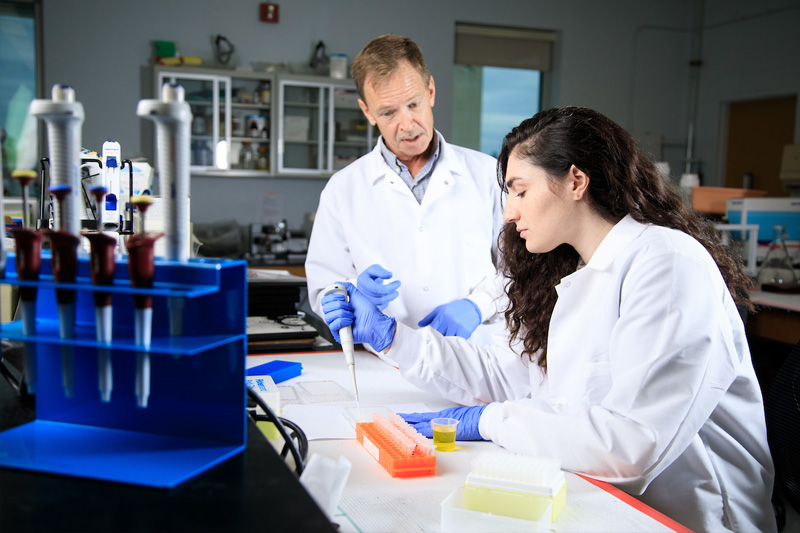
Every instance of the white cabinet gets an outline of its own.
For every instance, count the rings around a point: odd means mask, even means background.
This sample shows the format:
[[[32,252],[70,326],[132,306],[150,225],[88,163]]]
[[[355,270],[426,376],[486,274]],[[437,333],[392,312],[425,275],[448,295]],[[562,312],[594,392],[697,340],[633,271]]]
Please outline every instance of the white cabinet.
[[[227,147],[230,142],[226,135],[230,114],[230,77],[205,73],[201,74],[187,71],[157,71],[155,94],[160,94],[160,87],[165,83],[177,83],[184,87],[186,101],[190,104],[193,117],[191,128],[191,163],[192,171],[212,169],[227,169],[228,158]]]
[[[187,101],[191,106],[193,117],[191,132],[191,170],[193,174],[206,175],[250,176],[267,176],[271,174],[271,162],[275,159],[271,134],[272,130],[272,94],[273,78],[271,74],[215,69],[193,68],[156,67],[155,84],[155,94],[160,94],[160,87],[164,82],[179,83],[184,87]]]
[[[265,73],[195,67],[173,67],[155,66],[153,94],[159,95],[164,82],[178,83],[183,86],[194,117],[191,129],[191,171],[193,175],[246,177],[295,176],[325,178],[371,150],[377,137],[377,130],[370,126],[359,107],[357,93],[351,81],[315,76]]]
[[[375,133],[358,106],[356,90],[352,82],[334,81],[330,78],[282,75],[278,77],[278,98],[277,173],[283,175],[327,176],[368,152],[373,146]]]

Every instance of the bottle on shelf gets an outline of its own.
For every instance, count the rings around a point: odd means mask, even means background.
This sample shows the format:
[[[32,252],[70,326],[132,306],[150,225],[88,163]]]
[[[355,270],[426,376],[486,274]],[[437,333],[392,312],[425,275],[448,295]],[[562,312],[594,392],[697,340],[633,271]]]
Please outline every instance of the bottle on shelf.
[[[258,148],[258,155],[256,163],[256,169],[258,170],[269,171],[269,154],[266,146],[263,145]]]
[[[247,170],[252,170],[256,169],[256,155],[254,150],[250,142],[244,142],[240,150],[239,155],[239,168]]]
[[[800,285],[793,267],[792,259],[788,252],[785,242],[785,225],[773,225],[773,238],[758,273],[758,287],[762,290],[776,292],[800,292]]]
[[[270,83],[265,80],[261,80],[256,89],[256,101],[262,105],[266,105],[270,103],[271,94],[270,87]]]

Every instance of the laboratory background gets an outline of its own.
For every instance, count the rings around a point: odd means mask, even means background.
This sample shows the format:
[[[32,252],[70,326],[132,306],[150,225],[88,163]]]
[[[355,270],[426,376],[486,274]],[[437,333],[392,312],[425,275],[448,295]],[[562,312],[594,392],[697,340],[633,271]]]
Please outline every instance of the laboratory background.
[[[549,48],[546,64],[542,58],[539,101],[534,100],[525,117],[546,106],[579,105],[595,108],[627,128],[659,160],[666,161],[676,181],[685,173],[697,173],[701,185],[741,187],[744,173],[755,174],[750,188],[764,189],[759,180],[776,179],[771,195],[785,195],[775,176],[779,170],[782,145],[796,143],[800,135],[796,101],[800,78],[797,25],[800,14],[797,1],[649,0],[566,1],[562,2],[504,0],[490,6],[482,1],[386,2],[296,0],[278,5],[278,22],[262,22],[259,2],[235,0],[222,4],[206,0],[191,2],[143,0],[139,3],[45,0],[39,4],[42,18],[41,71],[36,87],[45,97],[54,83],[70,84],[86,109],[82,145],[99,153],[105,140],[119,141],[124,157],[154,157],[152,125],[135,117],[137,100],[155,95],[154,42],[170,41],[180,55],[201,59],[204,67],[217,65],[215,38],[222,35],[234,48],[226,68],[235,67],[229,74],[276,67],[287,73],[315,73],[309,66],[321,41],[327,56],[345,54],[350,62],[369,39],[388,32],[408,36],[420,45],[437,86],[435,126],[449,141],[464,144],[464,119],[455,108],[460,70],[455,63],[458,29],[461,24],[528,30]],[[291,229],[302,228],[306,214],[313,212],[328,173],[281,173],[271,159],[268,175],[256,178],[193,172],[191,188],[193,224],[234,218],[239,225],[286,221]],[[745,146],[735,151],[764,167],[764,172],[746,166],[728,171],[728,133],[732,117],[740,105],[742,115],[755,115],[755,123],[744,128]],[[781,130],[768,157],[745,143],[763,143],[763,132],[770,133]],[[11,76],[2,75],[3,116],[17,91]],[[14,61],[17,39],[3,42],[4,61]],[[492,141],[497,152],[504,131],[500,130]],[[474,106],[463,106],[463,113],[474,113]],[[515,115],[505,127],[519,123]],[[759,105],[767,109],[762,118]]]
[[[685,195],[686,202],[716,221],[726,241],[739,248],[745,266],[756,282],[760,268],[774,248],[797,278],[800,267],[800,0],[405,0],[301,0],[262,2],[255,0],[139,0],[133,3],[116,0],[0,0],[0,117],[5,221],[43,215],[40,176],[48,153],[45,123],[27,115],[33,99],[50,99],[53,85],[70,85],[85,114],[80,130],[82,157],[107,161],[108,153],[125,163],[117,176],[123,194],[162,194],[157,177],[158,121],[142,119],[140,101],[160,98],[163,83],[181,84],[191,111],[189,170],[189,255],[246,260],[248,268],[275,269],[302,280],[308,242],[320,194],[332,174],[373,149],[379,134],[360,111],[348,66],[367,42],[382,34],[406,35],[419,45],[436,84],[435,127],[449,142],[497,156],[503,137],[520,121],[550,107],[573,105],[595,109],[627,129]],[[755,291],[759,313],[745,318],[753,359],[765,396],[800,333],[800,292],[778,295]],[[274,315],[271,304],[307,310],[303,283],[289,284],[287,302],[251,299],[261,287],[250,285],[251,314]],[[26,192],[11,172],[22,169],[36,172]],[[13,319],[9,291],[2,291],[2,323]],[[157,231],[168,215],[154,206],[149,224]],[[798,515],[789,505],[787,531],[800,531]],[[124,211],[117,211],[118,229],[129,228]]]

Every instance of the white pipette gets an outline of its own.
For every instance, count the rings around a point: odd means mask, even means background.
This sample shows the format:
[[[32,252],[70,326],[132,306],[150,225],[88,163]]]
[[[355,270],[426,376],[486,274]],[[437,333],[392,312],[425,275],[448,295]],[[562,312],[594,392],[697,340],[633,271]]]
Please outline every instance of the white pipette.
[[[75,99],[75,91],[71,86],[57,84],[52,87],[51,100],[36,99],[31,102],[29,109],[30,114],[44,120],[47,125],[50,168],[50,186],[68,186],[73,193],[63,201],[55,204],[55,220],[63,220],[64,224],[60,229],[74,235],[79,235],[81,228],[80,216],[82,211],[82,197],[76,192],[81,190],[79,159],[81,140],[81,130],[84,119],[84,110],[82,104]]]
[[[350,371],[356,402],[358,402],[358,391],[355,373],[354,352],[354,344],[351,326],[347,326],[339,329],[340,344],[341,344],[346,361]],[[325,289],[324,294],[341,294],[345,296],[345,301],[349,301],[349,296],[343,284],[335,283]]]

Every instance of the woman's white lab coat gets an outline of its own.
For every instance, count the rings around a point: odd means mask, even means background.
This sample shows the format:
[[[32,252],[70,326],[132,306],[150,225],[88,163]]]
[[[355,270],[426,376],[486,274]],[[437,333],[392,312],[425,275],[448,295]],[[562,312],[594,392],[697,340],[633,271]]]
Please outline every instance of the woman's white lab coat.
[[[557,287],[558,299],[552,316],[548,342],[547,377],[543,377],[535,364],[519,361],[514,371],[495,362],[507,363],[507,346],[480,347],[460,339],[443,337],[430,328],[415,333],[399,325],[389,354],[409,381],[464,404],[491,402],[480,419],[481,435],[514,452],[559,458],[564,468],[610,482],[695,531],[774,531],[776,526],[770,502],[774,471],[767,443],[762,398],[751,361],[742,320],[713,259],[698,242],[682,232],[640,224],[627,216],[613,228],[585,267],[563,279]]]
[[[357,275],[376,262],[393,273],[393,279],[400,280],[399,296],[383,311],[413,328],[438,305],[468,297],[478,306],[485,322],[497,313],[496,299],[505,296],[494,263],[497,239],[502,223],[499,187],[496,180],[496,160],[485,154],[446,143],[440,134],[440,154],[422,203],[418,203],[409,188],[386,162],[378,145],[369,153],[332,176],[322,192],[311,235],[305,268],[311,306],[316,313],[323,317],[320,304],[323,288],[337,281],[349,281],[356,284]],[[503,317],[495,317],[493,330],[503,327]]]

